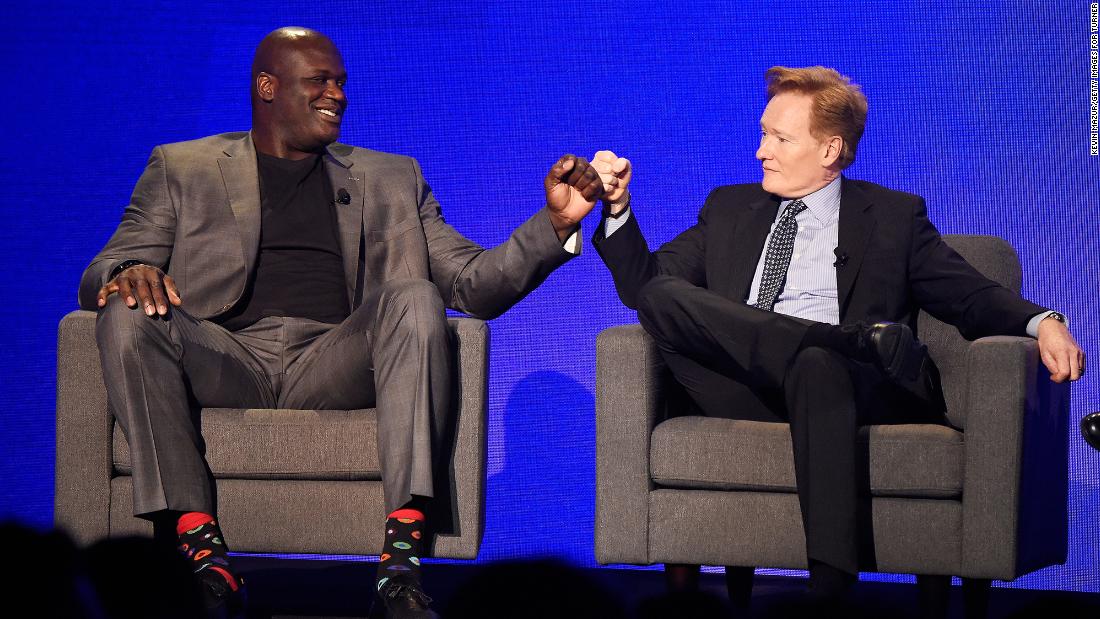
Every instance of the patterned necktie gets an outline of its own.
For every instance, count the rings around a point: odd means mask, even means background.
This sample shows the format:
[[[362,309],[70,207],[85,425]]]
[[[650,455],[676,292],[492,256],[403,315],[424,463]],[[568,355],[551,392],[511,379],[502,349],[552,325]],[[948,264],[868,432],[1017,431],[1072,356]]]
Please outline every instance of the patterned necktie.
[[[798,226],[796,216],[807,208],[802,200],[795,200],[789,203],[773,230],[767,247],[764,265],[755,307],[771,311],[777,300],[786,278],[792,254]]]

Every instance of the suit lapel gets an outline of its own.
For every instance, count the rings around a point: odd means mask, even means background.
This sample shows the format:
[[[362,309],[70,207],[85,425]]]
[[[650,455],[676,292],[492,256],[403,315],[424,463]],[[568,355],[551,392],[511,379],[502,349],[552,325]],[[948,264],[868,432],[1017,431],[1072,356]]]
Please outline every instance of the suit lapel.
[[[737,300],[746,299],[768,234],[778,212],[779,200],[770,194],[763,193],[760,197],[749,204],[739,227],[742,231],[737,234],[739,242],[734,246],[732,256],[731,291]]]
[[[236,221],[241,244],[246,273],[250,273],[253,269],[258,248],[261,224],[260,219],[260,197],[257,160],[250,133],[243,139],[234,143],[223,151],[226,156],[218,159],[219,168],[226,188],[230,206]]]
[[[863,191],[845,178],[842,181],[842,192],[839,216],[838,245],[837,251],[839,260],[843,254],[847,254],[847,262],[837,269],[837,288],[840,320],[843,322],[854,283],[860,270],[867,245],[875,226],[875,218],[871,209],[872,203]]]
[[[246,273],[251,273],[255,266],[261,231],[261,202],[256,154],[250,135],[223,150],[226,156],[218,159],[219,167],[239,233]],[[352,174],[351,147],[335,143],[326,150],[325,169],[334,192],[344,188],[350,196],[349,204],[336,204],[341,250],[350,299],[354,295],[357,278],[364,205],[363,180]]]
[[[352,148],[341,144],[333,144],[328,147],[325,162],[325,169],[334,192],[338,195],[341,189],[346,190],[350,198],[349,204],[335,203],[345,275],[348,288],[349,298],[354,306],[356,302],[355,295],[358,278],[359,263],[365,205],[364,181],[362,177],[364,170],[353,168],[354,162],[350,156]]]

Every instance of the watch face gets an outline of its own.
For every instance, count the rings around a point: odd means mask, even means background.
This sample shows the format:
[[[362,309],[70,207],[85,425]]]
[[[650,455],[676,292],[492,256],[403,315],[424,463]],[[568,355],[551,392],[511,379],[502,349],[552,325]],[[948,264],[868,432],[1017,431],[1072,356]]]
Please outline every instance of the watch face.
[[[1052,318],[1060,322],[1065,323],[1066,321],[1066,317],[1058,312],[1051,312],[1048,317]]]

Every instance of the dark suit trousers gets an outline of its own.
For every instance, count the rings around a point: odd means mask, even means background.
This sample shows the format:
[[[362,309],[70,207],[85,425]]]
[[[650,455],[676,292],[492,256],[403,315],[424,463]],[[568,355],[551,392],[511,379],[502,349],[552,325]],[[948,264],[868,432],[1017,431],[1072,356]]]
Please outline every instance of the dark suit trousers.
[[[676,278],[660,276],[647,283],[640,292],[638,304],[639,321],[656,342],[670,370],[689,395],[694,415],[790,423],[798,493],[810,560],[823,562],[852,573],[873,562],[866,454],[856,449],[859,427],[868,423],[934,422],[941,418],[928,406],[886,381],[876,369],[823,348],[801,348],[802,339],[813,322],[751,307]]]
[[[195,319],[181,309],[172,309],[167,318],[152,318],[129,308],[114,294],[98,316],[96,332],[109,405],[129,441],[133,463],[135,515],[150,516],[162,510],[216,512],[213,480],[205,461],[196,410],[200,407],[321,409],[352,409],[376,406],[378,418],[378,443],[387,511],[408,502],[412,495],[433,497],[433,456],[442,440],[450,411],[450,368],[449,337],[443,303],[434,285],[423,279],[390,280],[371,294],[341,325],[331,325],[300,318],[269,317],[233,333],[210,321]]]

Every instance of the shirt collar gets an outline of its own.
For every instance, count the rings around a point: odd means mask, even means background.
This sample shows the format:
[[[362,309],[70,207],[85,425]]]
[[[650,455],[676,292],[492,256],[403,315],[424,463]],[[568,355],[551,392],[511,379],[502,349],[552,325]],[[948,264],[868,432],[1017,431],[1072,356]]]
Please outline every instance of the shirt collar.
[[[840,209],[842,177],[838,175],[832,182],[818,190],[801,198],[807,209],[816,219],[825,224],[835,222]],[[779,211],[781,215],[786,208],[794,199],[781,201]]]

